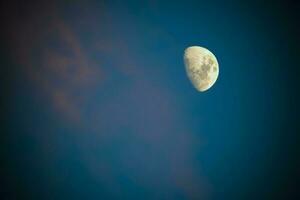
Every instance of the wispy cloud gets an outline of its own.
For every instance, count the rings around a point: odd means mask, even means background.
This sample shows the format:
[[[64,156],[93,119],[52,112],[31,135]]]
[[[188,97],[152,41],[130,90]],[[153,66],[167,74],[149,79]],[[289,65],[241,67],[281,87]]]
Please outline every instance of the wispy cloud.
[[[198,198],[205,194],[202,177],[199,176],[199,171],[193,167],[194,156],[193,147],[197,144],[191,136],[192,130],[182,122],[182,112],[177,109],[176,97],[165,87],[159,86],[154,82],[159,78],[152,79],[148,73],[152,65],[157,62],[146,63],[136,58],[139,54],[131,49],[132,43],[116,36],[112,37],[108,35],[98,38],[94,38],[94,43],[89,46],[82,41],[82,37],[75,28],[62,17],[54,5],[48,10],[26,19],[16,18],[10,35],[12,55],[25,73],[45,102],[49,103],[59,118],[69,122],[75,127],[89,134],[85,136],[73,135],[79,139],[78,144],[83,162],[93,177],[98,181],[104,180],[108,184],[107,188],[121,193],[122,184],[118,182],[118,173],[125,174],[141,185],[146,186],[154,183],[159,186],[174,187],[186,194],[187,198]],[[101,157],[101,153],[110,151],[115,142],[116,138],[123,138],[123,134],[133,139],[116,147],[117,155],[112,156],[124,170],[108,159]],[[164,176],[165,181],[161,183],[153,178],[158,175]],[[102,60],[108,59],[109,67],[114,66],[109,70]],[[101,97],[98,103],[94,100],[99,92]],[[91,53],[98,53],[101,57],[92,57]],[[113,16],[107,15],[105,20],[110,20]],[[90,24],[92,31],[95,24]],[[121,81],[119,77],[129,81]],[[134,147],[138,145],[138,152]],[[112,77],[117,73],[117,78]],[[163,192],[164,187],[159,191]]]
[[[19,65],[24,67],[20,69],[26,72],[36,87],[50,102],[55,110],[60,113],[67,120],[82,120],[83,111],[81,107],[88,97],[87,90],[100,83],[103,78],[103,73],[100,66],[91,60],[82,46],[79,37],[75,32],[56,11],[54,5],[54,10],[49,9],[46,13],[40,14],[37,20],[34,16],[26,20],[21,19],[17,17],[14,22],[13,33],[10,37],[11,41],[12,52]]]

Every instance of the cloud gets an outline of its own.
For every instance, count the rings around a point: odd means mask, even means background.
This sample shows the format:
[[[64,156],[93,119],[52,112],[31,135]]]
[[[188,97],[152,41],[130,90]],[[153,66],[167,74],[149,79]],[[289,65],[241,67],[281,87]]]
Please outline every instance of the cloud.
[[[100,83],[103,78],[103,73],[100,66],[90,59],[86,51],[82,46],[79,37],[59,14],[54,8],[30,17],[24,20],[18,17],[13,18],[13,24],[11,32],[14,34],[9,35],[12,56],[22,68],[18,70],[25,72],[36,88],[45,98],[49,100],[55,110],[60,113],[65,120],[76,120],[74,121],[82,120],[84,111],[81,106],[86,103],[89,96],[88,91]]]
[[[140,54],[131,46],[133,41],[126,41],[117,34],[112,36],[108,34],[98,38],[97,34],[106,31],[112,34],[116,31],[110,25],[102,28],[89,38],[93,43],[83,42],[81,32],[63,17],[55,5],[48,10],[44,8],[39,13],[25,19],[15,18],[11,31],[10,39],[12,56],[32,83],[47,105],[49,105],[61,120],[69,122],[75,131],[87,134],[74,134],[74,138],[78,139],[77,143],[80,155],[78,155],[93,178],[100,182],[108,183],[107,189],[113,191],[117,188],[120,194],[123,186],[120,182],[120,174],[130,179],[133,183],[151,188],[161,193],[176,188],[190,198],[197,198],[206,192],[201,190],[203,186],[202,178],[198,175],[199,171],[193,167],[195,153],[192,149],[196,144],[191,136],[192,131],[182,120],[185,113],[179,110],[175,95],[167,88],[155,82],[160,79],[154,74],[149,74],[152,65],[160,64],[154,61],[146,63],[136,57]],[[94,30],[95,24],[88,24],[85,31]],[[105,21],[113,20],[111,15],[106,15]],[[100,19],[97,23],[104,26]],[[104,28],[112,28],[108,30]]]

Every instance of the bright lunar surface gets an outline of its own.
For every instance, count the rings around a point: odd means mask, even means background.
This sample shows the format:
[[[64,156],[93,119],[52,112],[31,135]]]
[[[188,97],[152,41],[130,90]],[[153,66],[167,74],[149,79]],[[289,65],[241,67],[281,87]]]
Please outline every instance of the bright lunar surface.
[[[184,61],[187,74],[190,80],[194,86],[197,90],[202,92],[208,90],[216,81],[218,77],[219,72],[219,68],[217,60],[215,56],[207,49],[202,47],[196,46],[191,46],[186,49],[184,53]]]

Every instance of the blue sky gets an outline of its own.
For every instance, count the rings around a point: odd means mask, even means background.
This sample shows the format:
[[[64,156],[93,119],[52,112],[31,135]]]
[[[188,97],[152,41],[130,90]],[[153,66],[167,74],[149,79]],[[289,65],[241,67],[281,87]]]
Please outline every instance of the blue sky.
[[[287,164],[291,156],[287,156],[290,149],[285,147],[290,142],[294,132],[292,128],[287,129],[294,101],[291,92],[293,61],[291,14],[287,13],[287,4],[275,2],[273,6],[257,2],[175,1],[171,3],[166,1],[111,1],[107,2],[91,1],[67,1],[42,4],[10,6],[10,25],[6,30],[8,37],[9,60],[5,61],[15,68],[13,76],[13,89],[9,97],[9,114],[7,126],[10,133],[7,140],[8,151],[11,158],[8,175],[20,185],[10,184],[18,191],[16,195],[47,199],[197,199],[264,199],[276,196],[274,190],[287,180],[282,178],[291,166]],[[183,63],[183,50],[192,44],[206,47],[216,55],[220,66],[220,74],[216,83],[208,92],[200,93],[195,90],[187,78]],[[286,140],[282,133],[287,133]]]

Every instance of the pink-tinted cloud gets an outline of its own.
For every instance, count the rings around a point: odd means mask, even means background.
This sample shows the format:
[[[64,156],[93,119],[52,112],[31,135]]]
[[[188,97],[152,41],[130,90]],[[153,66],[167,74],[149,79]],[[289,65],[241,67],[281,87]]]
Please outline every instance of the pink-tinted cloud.
[[[81,46],[79,37],[65,21],[56,13],[55,6],[52,10],[50,9],[36,16],[32,16],[25,19],[15,17],[13,23],[14,25],[9,33],[10,45],[13,57],[22,68],[19,69],[25,72],[36,88],[50,103],[57,112],[66,120],[73,120],[77,121],[82,118],[83,111],[81,107],[89,97],[86,91],[100,83],[104,77],[100,67],[89,58],[86,52]],[[66,52],[62,52],[53,45],[60,45]]]
[[[82,39],[76,29],[61,16],[54,5],[50,10],[44,9],[37,19],[34,15],[26,19],[17,19],[10,35],[12,51],[12,55],[32,82],[36,89],[41,95],[44,101],[50,104],[59,118],[69,122],[80,131],[89,135],[85,136],[73,134],[78,140],[79,155],[87,169],[97,181],[107,183],[109,189],[114,189],[121,193],[121,185],[118,181],[118,174],[128,174],[134,182],[151,187],[174,185],[191,199],[201,197],[205,194],[207,189],[204,184],[198,169],[193,168],[194,155],[194,149],[197,139],[192,138],[188,124],[182,123],[184,113],[180,109],[175,95],[170,92],[166,87],[156,85],[154,79],[149,78],[147,66],[160,64],[154,61],[146,64],[135,58],[139,56],[133,49],[130,42],[116,36],[107,36],[100,38],[94,38],[95,44],[88,46],[83,44]],[[131,135],[133,141],[116,153],[115,158],[121,169],[112,170],[115,163],[101,157],[101,153],[110,150],[110,145],[124,134]],[[114,71],[128,81],[115,80],[111,71],[106,69],[101,58],[108,59]],[[95,51],[102,56],[98,61],[88,54]],[[95,93],[100,94],[99,102],[95,103]],[[166,181],[159,182],[154,178],[160,176]],[[114,88],[109,86],[110,82],[117,82]],[[113,20],[109,13],[104,20]],[[142,153],[134,150],[136,145],[138,149],[143,149]],[[164,34],[158,30],[154,30],[155,33]],[[89,29],[94,30],[91,23]]]

